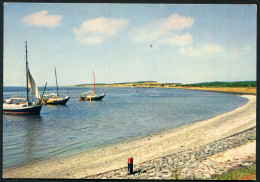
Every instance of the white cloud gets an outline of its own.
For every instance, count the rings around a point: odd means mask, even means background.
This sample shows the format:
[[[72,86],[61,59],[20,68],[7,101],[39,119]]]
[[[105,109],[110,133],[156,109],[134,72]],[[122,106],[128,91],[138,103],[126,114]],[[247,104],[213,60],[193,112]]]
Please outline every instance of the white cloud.
[[[27,16],[22,19],[23,20],[21,21],[30,26],[41,26],[46,27],[53,28],[61,24],[60,22],[62,18],[62,16],[58,15],[50,15],[49,16],[48,11],[44,10],[43,11],[37,12]]]
[[[101,17],[93,19],[84,21],[81,25],[80,28],[74,28],[73,31],[75,35],[77,40],[81,40],[82,37],[83,39],[88,40],[83,42],[91,44],[94,43],[101,43],[103,40],[102,36],[113,36],[117,34],[123,29],[127,27],[129,23],[129,20],[123,19],[116,19],[110,18]]]
[[[134,41],[138,42],[147,41],[152,41],[158,39],[161,35],[162,37],[162,33],[158,30],[156,30],[152,27],[142,27],[144,28],[140,28],[138,29],[134,28],[130,31],[130,35]]]
[[[100,44],[103,40],[103,38],[98,36],[83,36],[79,37],[76,37],[76,40],[84,44]]]
[[[166,31],[177,30],[181,30],[181,29],[190,27],[194,22],[194,19],[189,17],[181,17],[181,16],[177,14],[173,14],[169,16],[166,20],[162,20],[161,24],[160,29]]]
[[[167,18],[155,20],[148,24],[143,27],[137,28],[135,28],[130,31],[130,35],[134,41],[138,42],[145,41],[155,41],[159,39],[164,39],[168,38],[164,36],[169,35],[171,35],[174,31],[181,30],[185,28],[189,28],[194,23],[194,19],[190,17],[183,17],[177,14],[172,14]]]
[[[73,30],[75,34],[75,35],[79,36],[90,33],[95,34],[103,34],[109,36],[115,35],[117,33],[128,25],[129,21],[124,19],[117,19],[100,17],[99,18],[88,20],[82,23],[80,28],[78,29],[74,28]]]
[[[169,37],[167,36],[163,38],[160,40],[158,41],[163,44],[167,44],[171,46],[185,46],[191,44],[193,40],[192,36],[188,33],[182,35],[174,34],[173,35]]]
[[[214,54],[218,53],[222,51],[222,48],[218,45],[207,45],[209,46],[205,46],[200,49],[200,52],[207,54]]]
[[[187,47],[183,47],[179,49],[179,52],[184,55],[187,55],[191,57],[195,57],[199,55],[210,55],[219,53],[223,51],[223,48],[221,46],[217,45],[204,45],[206,46],[202,46],[198,48],[195,48],[191,46]]]

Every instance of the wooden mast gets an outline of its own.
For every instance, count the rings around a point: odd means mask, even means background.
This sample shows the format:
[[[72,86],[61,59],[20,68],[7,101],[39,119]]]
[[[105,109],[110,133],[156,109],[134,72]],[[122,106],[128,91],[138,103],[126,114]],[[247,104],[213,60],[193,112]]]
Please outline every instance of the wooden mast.
[[[44,87],[44,88],[40,101],[40,105],[42,102],[44,93],[46,88],[47,82],[46,83]]]
[[[27,96],[26,100],[29,105],[29,101],[28,90],[28,67],[27,54],[27,41],[25,41],[26,55],[26,84]]]
[[[55,72],[56,82],[57,94],[58,98],[59,96],[58,89],[57,76],[56,72],[56,68],[55,66]]]
[[[95,74],[93,69],[93,71],[94,83],[94,95],[96,93],[95,90]]]

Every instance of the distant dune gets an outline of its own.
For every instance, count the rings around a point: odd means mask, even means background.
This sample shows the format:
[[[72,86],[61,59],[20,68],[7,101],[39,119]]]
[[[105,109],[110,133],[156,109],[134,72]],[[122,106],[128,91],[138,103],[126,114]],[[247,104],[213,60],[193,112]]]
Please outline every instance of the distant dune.
[[[245,94],[249,94],[256,95],[256,81],[247,81],[227,82],[210,82],[191,84],[171,83],[162,83],[154,81],[140,81],[138,82],[132,82],[114,83],[110,84],[100,83],[96,83],[97,88],[98,87],[131,87],[152,88],[157,87],[162,88],[160,87],[169,88],[180,89],[199,90],[204,91],[223,92],[228,93]],[[95,85],[91,84],[79,84],[81,85],[69,86],[66,87],[92,87]]]
[[[166,83],[161,83],[154,81],[141,81],[137,82],[131,82],[115,83],[110,84],[100,83],[99,83],[94,84],[98,87],[164,87],[166,85],[171,86],[182,85],[179,83],[170,83],[164,84]],[[81,87],[93,87],[93,84],[78,84],[80,85],[76,85],[74,86]]]

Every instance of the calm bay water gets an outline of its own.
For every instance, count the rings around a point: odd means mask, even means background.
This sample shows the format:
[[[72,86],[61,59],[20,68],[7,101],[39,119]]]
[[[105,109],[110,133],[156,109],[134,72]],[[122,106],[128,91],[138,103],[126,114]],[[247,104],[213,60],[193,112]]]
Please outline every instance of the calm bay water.
[[[26,163],[32,161],[75,154],[98,146],[102,146],[135,137],[143,136],[166,129],[176,127],[180,125],[212,117],[232,110],[246,103],[248,99],[231,94],[197,91],[157,88],[139,88],[138,93],[135,88],[108,88],[106,97],[100,102],[89,102],[79,101],[78,97],[81,92],[91,90],[91,88],[70,88],[69,94],[71,98],[65,106],[58,106],[44,105],[40,116],[25,116],[3,115],[3,168],[5,169]],[[4,98],[8,98],[15,95],[18,88],[10,87],[4,87]],[[56,88],[48,87],[47,92],[55,92]],[[25,95],[25,91],[21,90],[20,94]],[[65,97],[66,88],[62,88]],[[101,93],[104,88],[97,88]]]

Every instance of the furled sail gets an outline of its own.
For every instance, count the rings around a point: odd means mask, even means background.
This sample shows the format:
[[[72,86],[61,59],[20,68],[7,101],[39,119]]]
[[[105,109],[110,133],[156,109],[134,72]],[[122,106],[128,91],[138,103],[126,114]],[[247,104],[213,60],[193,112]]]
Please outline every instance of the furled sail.
[[[31,93],[34,95],[35,95],[36,98],[40,99],[40,95],[36,84],[28,68],[28,81]]]

